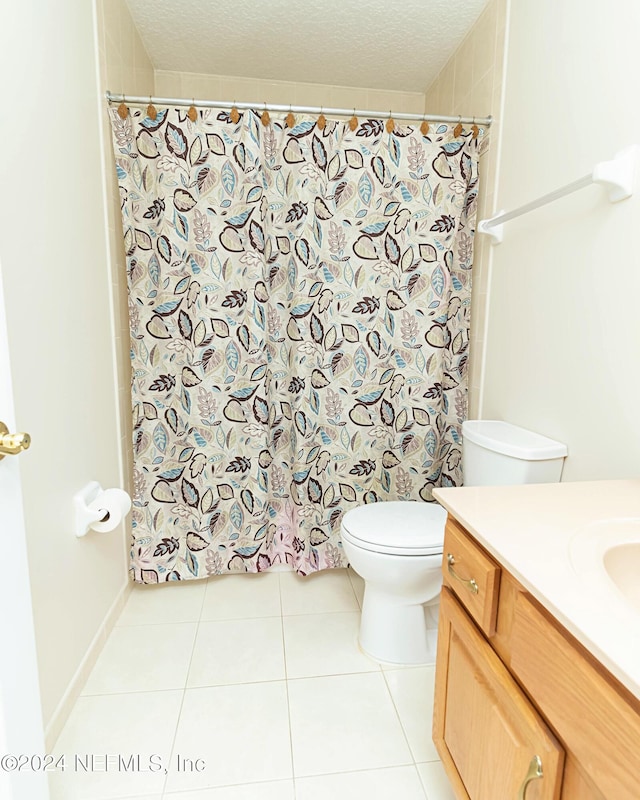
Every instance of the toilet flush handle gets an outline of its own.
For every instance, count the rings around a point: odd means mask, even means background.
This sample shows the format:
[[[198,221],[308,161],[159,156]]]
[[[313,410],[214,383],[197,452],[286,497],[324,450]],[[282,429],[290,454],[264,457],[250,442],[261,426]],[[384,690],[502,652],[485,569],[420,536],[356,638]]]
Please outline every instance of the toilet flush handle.
[[[478,594],[478,585],[475,579],[472,578],[468,580],[464,579],[457,574],[453,568],[453,567],[456,562],[453,554],[449,553],[447,555],[447,565],[449,574],[455,579],[465,586],[474,594]]]

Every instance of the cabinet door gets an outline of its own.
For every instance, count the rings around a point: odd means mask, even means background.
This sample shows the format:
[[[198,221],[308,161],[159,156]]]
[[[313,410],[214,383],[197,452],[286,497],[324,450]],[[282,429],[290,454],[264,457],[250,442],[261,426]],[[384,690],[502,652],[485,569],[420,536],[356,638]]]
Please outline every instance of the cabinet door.
[[[433,730],[434,740],[459,800],[557,800],[560,796],[564,754],[560,745],[494,652],[450,592],[445,587],[441,598]],[[541,766],[542,777],[535,777],[537,763]]]

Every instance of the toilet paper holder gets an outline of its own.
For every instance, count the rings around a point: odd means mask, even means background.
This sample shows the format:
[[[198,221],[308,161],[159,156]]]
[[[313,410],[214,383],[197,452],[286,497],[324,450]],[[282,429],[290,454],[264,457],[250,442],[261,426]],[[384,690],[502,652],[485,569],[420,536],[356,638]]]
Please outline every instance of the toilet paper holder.
[[[129,510],[131,506],[131,501],[127,493],[119,489],[103,490],[99,482],[93,480],[73,496],[73,501],[75,520],[75,535],[79,538],[85,536],[91,529],[100,532],[106,532],[116,527],[120,520]],[[114,494],[116,495],[117,503],[117,508],[111,508]],[[104,499],[104,507],[95,502]]]

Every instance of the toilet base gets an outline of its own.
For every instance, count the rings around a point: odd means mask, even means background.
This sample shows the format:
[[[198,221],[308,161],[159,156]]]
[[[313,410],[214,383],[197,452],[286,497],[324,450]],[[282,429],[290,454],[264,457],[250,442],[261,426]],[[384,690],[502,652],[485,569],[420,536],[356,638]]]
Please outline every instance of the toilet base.
[[[420,604],[403,604],[395,597],[366,584],[363,602],[359,635],[359,645],[364,652],[375,660],[390,664],[405,665],[422,665],[435,663],[437,642],[437,627],[431,627],[434,616],[433,606],[437,603],[437,599],[427,606]]]

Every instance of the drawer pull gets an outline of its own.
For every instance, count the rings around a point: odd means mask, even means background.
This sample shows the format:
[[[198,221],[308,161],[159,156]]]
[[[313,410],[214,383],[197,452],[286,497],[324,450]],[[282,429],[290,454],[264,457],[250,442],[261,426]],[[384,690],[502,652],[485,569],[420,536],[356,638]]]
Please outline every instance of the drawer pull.
[[[447,562],[448,570],[452,577],[460,582],[470,590],[474,594],[478,594],[478,585],[474,578],[466,580],[458,576],[452,566],[456,563],[453,554],[449,553],[447,555]]]
[[[533,780],[543,777],[543,773],[542,762],[539,756],[535,755],[531,760],[528,771],[519,790],[517,800],[525,800],[526,789],[529,783]]]

